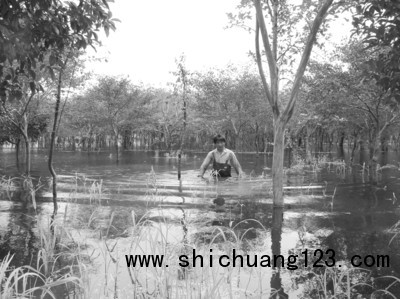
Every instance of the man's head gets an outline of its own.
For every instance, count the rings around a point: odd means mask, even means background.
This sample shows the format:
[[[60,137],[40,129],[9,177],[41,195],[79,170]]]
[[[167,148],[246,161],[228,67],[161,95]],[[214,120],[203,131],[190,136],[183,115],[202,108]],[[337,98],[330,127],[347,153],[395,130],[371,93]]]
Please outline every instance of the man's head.
[[[217,148],[217,150],[221,151],[224,150],[226,143],[226,139],[222,136],[220,134],[216,135],[213,139],[213,141]]]

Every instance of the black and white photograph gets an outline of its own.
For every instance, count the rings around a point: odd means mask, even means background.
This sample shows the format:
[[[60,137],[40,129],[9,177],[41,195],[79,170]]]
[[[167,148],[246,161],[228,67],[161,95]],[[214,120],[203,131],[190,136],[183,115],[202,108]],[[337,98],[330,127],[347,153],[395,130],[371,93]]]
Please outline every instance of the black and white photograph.
[[[400,0],[4,0],[0,0],[0,299],[286,299],[373,299],[400,298]]]

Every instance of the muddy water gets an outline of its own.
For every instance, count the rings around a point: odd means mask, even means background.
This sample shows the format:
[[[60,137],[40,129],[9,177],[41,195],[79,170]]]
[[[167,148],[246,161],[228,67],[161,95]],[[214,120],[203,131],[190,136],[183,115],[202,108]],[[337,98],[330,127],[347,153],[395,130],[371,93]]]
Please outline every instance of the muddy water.
[[[154,152],[123,152],[120,163],[116,165],[114,155],[107,152],[93,153],[61,152],[56,154],[56,172],[60,175],[59,188],[60,205],[57,222],[72,229],[76,237],[88,241],[88,246],[96,247],[104,236],[118,241],[118,249],[121,256],[131,253],[130,234],[133,224],[140,219],[146,219],[159,224],[161,230],[168,231],[168,242],[172,244],[185,244],[198,248],[213,244],[220,247],[229,241],[216,238],[211,228],[224,228],[234,231],[242,240],[237,249],[250,255],[279,254],[286,256],[308,249],[334,249],[336,261],[344,261],[355,255],[390,255],[390,267],[375,267],[366,268],[372,277],[393,276],[400,277],[400,236],[392,239],[396,231],[393,227],[400,219],[400,185],[400,171],[393,167],[382,170],[374,183],[370,183],[366,172],[362,173],[363,155],[357,157],[358,168],[344,170],[334,165],[316,172],[309,171],[289,174],[285,177],[285,186],[303,186],[303,190],[286,188],[285,207],[283,212],[272,209],[270,170],[272,156],[265,155],[238,154],[239,161],[250,178],[239,182],[234,179],[217,183],[196,178],[197,172],[205,153],[190,154],[183,162],[182,182],[177,181],[177,159],[165,157],[162,152],[157,158]],[[20,199],[23,195],[17,192],[12,193],[12,202],[4,195],[0,203],[0,258],[10,251],[15,254],[14,265],[30,264],[40,242],[38,235],[38,221],[45,224],[53,210],[45,179],[48,175],[45,152],[34,152],[32,159],[33,176],[42,178],[43,187],[37,196],[41,200],[35,212],[31,204]],[[279,290],[280,295],[313,297],[317,295],[303,286],[311,273],[318,273],[319,269],[309,268],[309,271],[290,270],[285,267],[263,268],[264,274],[257,276],[261,282],[255,282],[248,269],[237,275],[243,279],[237,283],[238,289],[247,288],[250,293],[263,287],[262,297],[272,294],[271,289]],[[13,151],[3,150],[1,154],[0,169],[2,175],[12,175],[16,173]],[[398,153],[392,152],[382,158],[381,164],[399,165],[400,158]],[[393,281],[389,279],[379,279],[374,286],[377,290],[386,287]],[[348,159],[346,153],[329,153],[330,159]],[[120,285],[130,284],[126,273],[119,278]],[[400,297],[400,287],[395,285],[389,290]],[[367,294],[373,291],[367,287],[359,291]],[[154,253],[150,247],[145,252]],[[353,279],[361,279],[360,274]]]

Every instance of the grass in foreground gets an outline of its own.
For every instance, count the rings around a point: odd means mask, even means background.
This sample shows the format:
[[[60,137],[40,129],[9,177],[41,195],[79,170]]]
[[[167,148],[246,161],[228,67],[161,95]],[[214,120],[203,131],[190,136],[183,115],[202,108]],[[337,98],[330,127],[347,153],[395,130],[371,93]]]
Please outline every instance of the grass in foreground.
[[[181,208],[181,216],[177,219],[169,219],[162,209],[157,209],[156,204],[163,199],[153,170],[148,177],[148,197],[151,208],[142,216],[137,215],[134,210],[130,210],[130,219],[126,219],[128,229],[123,238],[113,238],[109,232],[116,229],[117,216],[113,211],[109,214],[108,219],[104,219],[100,200],[103,191],[102,182],[85,189],[93,198],[92,204],[93,210],[85,221],[79,223],[80,229],[72,229],[66,225],[67,207],[65,211],[64,222],[50,229],[50,225],[44,225],[37,215],[40,242],[36,264],[17,268],[11,267],[12,256],[8,255],[0,263],[0,298],[61,298],[67,294],[73,294],[74,298],[247,298],[267,298],[277,296],[281,289],[275,289],[269,284],[276,275],[284,281],[291,281],[301,276],[307,276],[309,280],[298,283],[296,295],[305,298],[358,298],[360,286],[370,288],[370,298],[377,298],[382,294],[396,298],[391,289],[400,282],[398,278],[389,277],[393,282],[385,288],[377,289],[371,281],[369,271],[345,267],[341,269],[326,269],[317,273],[305,268],[292,272],[282,269],[218,266],[210,267],[210,251],[214,257],[222,255],[232,256],[232,250],[236,249],[239,255],[262,253],[262,248],[271,248],[271,231],[255,220],[244,220],[236,223],[232,221],[229,226],[204,226],[204,219],[198,218]],[[162,267],[127,267],[125,254],[161,254],[165,256],[166,261]],[[181,267],[178,262],[181,255],[191,255],[193,249],[204,257],[205,266],[201,267]],[[247,234],[254,231],[263,244],[252,243],[246,238]],[[149,220],[149,215],[155,211],[161,215],[158,221]],[[283,283],[280,288],[291,291],[287,284]],[[9,187],[13,181],[2,181]],[[268,250],[262,254],[271,254]],[[255,223],[248,227],[249,222]]]

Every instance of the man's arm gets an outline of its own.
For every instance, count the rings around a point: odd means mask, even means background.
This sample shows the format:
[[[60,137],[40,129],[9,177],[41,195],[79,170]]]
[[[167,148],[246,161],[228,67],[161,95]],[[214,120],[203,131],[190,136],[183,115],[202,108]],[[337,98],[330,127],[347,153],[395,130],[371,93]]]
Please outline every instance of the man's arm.
[[[236,156],[232,151],[231,156],[231,161],[232,165],[234,168],[236,172],[239,176],[243,175],[244,173],[238,160],[236,157]]]
[[[207,168],[211,162],[212,160],[212,152],[209,152],[206,157],[201,166],[199,171],[199,175],[197,176],[202,177],[203,177],[204,174]]]

